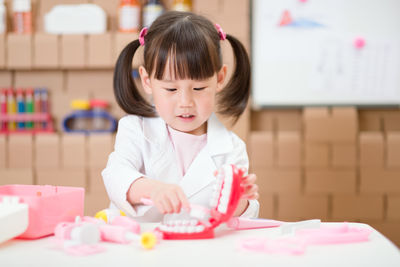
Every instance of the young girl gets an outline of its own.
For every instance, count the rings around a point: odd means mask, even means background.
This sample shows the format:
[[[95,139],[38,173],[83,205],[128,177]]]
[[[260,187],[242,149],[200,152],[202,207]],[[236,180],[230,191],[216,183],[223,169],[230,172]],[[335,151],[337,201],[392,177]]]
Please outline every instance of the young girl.
[[[122,109],[130,115],[123,117],[119,122],[114,151],[110,155],[107,165],[102,174],[106,189],[111,200],[111,206],[118,208],[139,221],[161,221],[165,214],[176,214],[184,210],[189,210],[189,203],[208,207],[216,180],[214,172],[226,163],[248,168],[248,159],[244,142],[220,123],[213,111],[232,116],[236,121],[244,110],[249,98],[250,68],[248,56],[242,44],[233,36],[225,34],[219,25],[214,25],[204,17],[184,12],[166,12],[153,22],[149,29],[145,28],[140,33],[139,40],[132,41],[122,51],[117,62],[114,75],[114,92],[118,103]],[[258,217],[258,189],[255,183],[256,178],[255,174],[249,174],[242,183],[245,191],[234,216]],[[144,66],[140,66],[139,73],[144,91],[152,97],[152,104],[146,101],[135,85],[131,76],[132,60],[136,51],[140,46],[144,46]],[[236,59],[235,70],[225,88],[222,86],[228,69],[222,62],[220,42],[228,40],[231,45]],[[154,206],[145,206],[142,202],[143,197],[152,200]]]

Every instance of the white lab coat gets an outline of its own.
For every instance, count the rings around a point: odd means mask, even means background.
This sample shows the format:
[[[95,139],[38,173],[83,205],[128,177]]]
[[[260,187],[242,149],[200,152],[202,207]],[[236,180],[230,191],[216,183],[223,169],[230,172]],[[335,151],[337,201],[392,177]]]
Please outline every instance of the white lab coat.
[[[134,181],[143,176],[169,183],[177,184],[182,188],[190,203],[202,205],[208,207],[213,191],[213,186],[216,180],[213,173],[223,165],[229,163],[248,168],[248,157],[246,151],[245,143],[233,133],[227,130],[213,113],[208,121],[207,134],[207,143],[195,158],[182,178],[172,143],[168,135],[167,125],[160,117],[152,118],[147,118],[131,115],[123,117],[119,122],[114,151],[110,154],[106,168],[102,172],[104,183],[111,202],[110,208],[117,208],[139,221],[154,222],[162,221],[164,215],[158,212],[155,207],[140,205],[132,206],[127,200],[127,192]],[[259,202],[251,199],[249,206],[242,216],[247,217],[258,217]]]

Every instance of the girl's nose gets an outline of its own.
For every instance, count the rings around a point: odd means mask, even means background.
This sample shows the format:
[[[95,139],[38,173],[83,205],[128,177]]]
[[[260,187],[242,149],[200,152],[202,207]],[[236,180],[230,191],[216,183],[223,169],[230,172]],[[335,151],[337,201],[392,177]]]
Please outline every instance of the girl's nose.
[[[193,98],[192,93],[188,90],[182,90],[181,89],[179,98],[180,102],[180,106],[185,107],[194,105],[193,104]]]

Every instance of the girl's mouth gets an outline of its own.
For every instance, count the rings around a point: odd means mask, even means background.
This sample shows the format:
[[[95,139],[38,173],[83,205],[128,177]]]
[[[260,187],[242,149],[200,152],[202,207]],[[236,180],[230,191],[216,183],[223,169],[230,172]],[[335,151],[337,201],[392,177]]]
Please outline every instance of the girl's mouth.
[[[192,121],[193,119],[194,121],[195,116],[190,114],[186,114],[178,116],[181,120],[188,122]]]

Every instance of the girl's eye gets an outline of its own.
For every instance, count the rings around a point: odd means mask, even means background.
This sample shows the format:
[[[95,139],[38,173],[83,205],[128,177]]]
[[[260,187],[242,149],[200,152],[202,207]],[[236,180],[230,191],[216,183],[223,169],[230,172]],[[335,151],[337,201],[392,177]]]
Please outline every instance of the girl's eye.
[[[171,92],[176,91],[176,89],[174,88],[165,88],[165,90]]]
[[[207,87],[202,87],[198,88],[193,88],[194,90],[199,91],[203,90]]]

